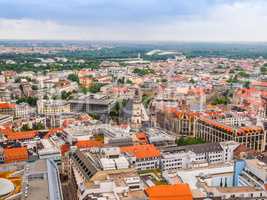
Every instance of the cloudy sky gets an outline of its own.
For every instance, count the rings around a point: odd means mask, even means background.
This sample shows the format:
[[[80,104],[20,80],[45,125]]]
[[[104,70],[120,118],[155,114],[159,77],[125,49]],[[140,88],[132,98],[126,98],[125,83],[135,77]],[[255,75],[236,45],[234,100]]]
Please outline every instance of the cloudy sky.
[[[267,41],[267,0],[0,0],[0,39],[51,39],[74,40],[116,40],[139,41]]]

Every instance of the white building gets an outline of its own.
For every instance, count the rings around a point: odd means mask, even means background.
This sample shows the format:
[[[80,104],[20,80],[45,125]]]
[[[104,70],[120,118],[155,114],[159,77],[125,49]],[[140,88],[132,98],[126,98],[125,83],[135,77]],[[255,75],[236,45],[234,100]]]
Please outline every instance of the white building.
[[[161,158],[160,162],[162,170],[170,170],[185,169],[202,167],[206,167],[213,164],[233,161],[234,154],[234,150],[239,146],[239,143],[232,141],[227,142],[216,143],[206,144],[192,145],[181,147],[172,147],[163,149],[161,153]]]

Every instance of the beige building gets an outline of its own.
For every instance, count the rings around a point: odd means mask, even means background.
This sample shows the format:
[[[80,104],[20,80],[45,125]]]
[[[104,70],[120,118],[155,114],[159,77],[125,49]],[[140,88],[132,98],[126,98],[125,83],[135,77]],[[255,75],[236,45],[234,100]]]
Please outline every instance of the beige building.
[[[39,100],[37,103],[37,110],[39,114],[51,115],[63,113],[67,113],[70,112],[70,103],[66,102],[67,101],[57,100]]]

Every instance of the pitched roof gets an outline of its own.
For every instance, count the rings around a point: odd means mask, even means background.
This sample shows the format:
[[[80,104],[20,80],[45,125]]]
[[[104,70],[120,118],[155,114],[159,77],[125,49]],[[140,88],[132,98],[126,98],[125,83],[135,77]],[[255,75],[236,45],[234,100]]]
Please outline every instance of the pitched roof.
[[[150,200],[191,200],[193,199],[191,191],[188,184],[177,184],[175,185],[159,185],[148,188],[145,191]]]
[[[211,152],[219,152],[223,151],[223,149],[220,144],[221,143],[208,143],[204,144],[201,144],[189,145],[182,147],[187,151],[191,151],[198,154],[200,153]]]
[[[148,139],[147,138],[146,133],[142,132],[138,132],[137,134],[136,132],[136,137],[139,141],[144,143],[147,144],[148,143]]]
[[[80,140],[82,141],[78,141],[75,145],[76,146],[79,148],[89,148],[98,147],[102,147],[103,145],[104,144],[100,141],[92,140]]]
[[[53,128],[49,130],[47,134],[46,134],[44,138],[46,138],[46,139],[55,134],[59,132],[62,132],[63,130],[63,128]]]
[[[131,154],[137,158],[142,158],[159,157],[160,155],[160,151],[152,144],[147,144],[143,145],[136,145],[132,146],[122,147],[120,149],[122,153],[127,153]]]
[[[6,134],[7,139],[10,140],[18,140],[31,139],[37,136],[37,131],[23,131],[21,132],[13,132]]]
[[[28,158],[28,152],[26,147],[18,147],[14,148],[5,148],[4,150],[4,154],[5,160],[6,162],[10,162],[18,160],[27,160]]]
[[[15,109],[16,105],[15,104],[5,103],[0,103],[0,109]]]

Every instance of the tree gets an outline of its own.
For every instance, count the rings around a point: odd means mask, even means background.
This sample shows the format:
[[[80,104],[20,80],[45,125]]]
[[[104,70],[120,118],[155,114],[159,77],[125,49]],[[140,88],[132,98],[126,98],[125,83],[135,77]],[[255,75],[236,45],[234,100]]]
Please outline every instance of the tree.
[[[72,93],[70,92],[62,91],[61,94],[61,98],[64,100],[68,100],[72,98],[71,94],[72,96]]]
[[[38,98],[36,97],[23,97],[25,98],[21,98],[16,101],[17,104],[23,103],[21,102],[27,103],[31,106],[36,106]]]
[[[217,97],[212,101],[212,105],[227,105],[230,101],[227,96],[223,96],[221,97]]]
[[[176,139],[176,144],[179,146],[191,145],[196,144],[202,144],[206,142],[200,138],[184,137],[182,137],[180,138],[177,140]]]
[[[106,84],[99,83],[98,82],[94,83],[89,89],[89,92],[92,93],[96,93],[100,91],[101,87],[105,85]]]
[[[127,79],[126,83],[129,84],[131,84],[132,86],[133,82],[131,80]]]
[[[144,95],[142,97],[142,102],[146,108],[147,108],[149,104],[152,99],[150,96]]]
[[[44,123],[43,125],[41,122],[39,122],[33,125],[33,130],[40,130],[45,129]]]
[[[68,76],[68,80],[79,83],[79,78],[77,74],[69,74]]]
[[[27,131],[31,130],[28,125],[29,124],[24,124],[21,129],[21,131]]]
[[[250,82],[248,81],[247,80],[244,84],[244,88],[250,88]]]
[[[248,78],[249,77],[249,73],[248,75],[245,71],[240,71],[238,75],[244,78]]]
[[[144,76],[152,73],[153,75],[154,71],[153,69],[145,68],[143,69],[139,68],[135,68],[133,71],[133,73],[138,74],[140,76]]]

